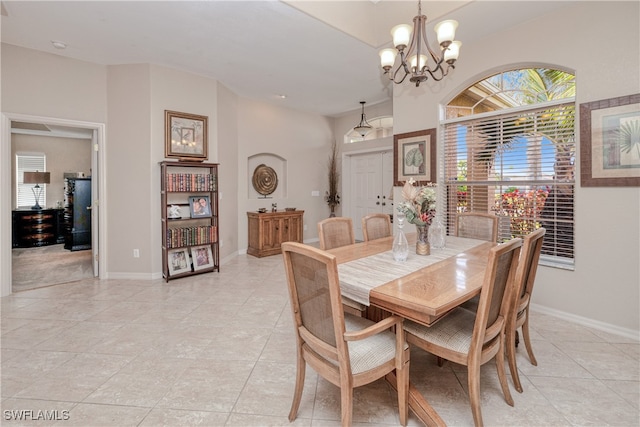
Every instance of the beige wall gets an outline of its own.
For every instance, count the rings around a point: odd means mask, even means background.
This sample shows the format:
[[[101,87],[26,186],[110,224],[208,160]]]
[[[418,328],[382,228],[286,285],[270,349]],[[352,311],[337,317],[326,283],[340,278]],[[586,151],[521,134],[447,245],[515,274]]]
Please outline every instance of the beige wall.
[[[304,240],[317,239],[317,222],[329,216],[330,211],[323,198],[328,186],[326,165],[330,148],[333,141],[333,120],[322,116],[273,106],[265,103],[240,97],[238,104],[238,123],[243,123],[238,129],[238,248],[242,251],[246,250],[248,240],[246,211],[254,211],[261,207],[271,208],[271,203],[276,203],[279,210],[289,207],[305,210],[304,223],[308,229],[304,233]],[[247,158],[262,153],[270,153],[286,160],[286,180],[278,184],[287,186],[287,198],[275,198],[265,199],[249,198],[249,188],[253,171],[248,169]],[[311,195],[314,190],[319,191],[320,196],[316,197]]]
[[[238,165],[238,96],[224,86],[218,83],[217,109],[218,114],[217,139],[219,143],[218,157],[220,164],[219,172],[223,178],[220,182],[219,226],[220,250],[220,255],[223,260],[236,254],[238,250],[238,222],[239,191],[237,175]]]
[[[108,277],[151,278],[153,261],[151,242],[154,234],[161,235],[159,221],[154,233],[152,228],[154,220],[159,217],[159,201],[154,206],[151,183],[152,177],[156,175],[159,182],[159,174],[151,165],[151,146],[153,142],[164,143],[160,141],[153,141],[151,132],[150,79],[150,65],[108,66],[108,116],[106,145],[107,167],[106,173],[107,209],[109,213],[106,225],[109,232],[108,250]],[[133,249],[140,249],[140,258],[133,258]]]
[[[70,60],[61,56],[18,47],[2,43],[1,48],[1,73],[2,97],[1,104],[3,112],[27,114],[34,116],[51,117],[91,122],[105,123],[107,107],[106,70],[104,66],[81,61]]]
[[[13,134],[12,138],[11,157],[14,158],[16,153],[44,153],[46,157],[46,171],[50,172],[50,184],[46,184],[47,202],[41,206],[49,208],[56,207],[57,200],[64,204],[64,172],[84,172],[87,176],[91,176],[91,141],[84,139],[53,137],[21,134]],[[15,162],[11,162],[12,169],[11,178],[12,207],[16,208],[16,201]]]
[[[160,273],[159,177],[157,164],[163,157],[164,138],[162,111],[166,108],[210,116],[210,161],[221,161],[221,236],[224,240],[223,257],[247,249],[246,211],[265,206],[265,202],[248,197],[249,176],[247,157],[261,153],[272,153],[287,160],[287,199],[274,201],[281,207],[294,206],[305,210],[305,240],[317,239],[316,223],[330,213],[322,197],[326,189],[326,161],[333,139],[341,141],[343,133],[358,117],[355,105],[353,116],[333,119],[278,107],[237,96],[214,80],[149,65],[105,67],[2,44],[2,111],[107,123],[106,157],[108,248],[107,272],[120,277],[153,277]],[[575,71],[578,81],[578,103],[639,92],[639,2],[581,2],[487,39],[465,40],[456,72],[440,83],[415,88],[408,85],[394,86],[394,132],[400,133],[438,126],[438,106],[479,78],[507,66],[548,64]],[[576,271],[540,268],[534,304],[625,331],[639,331],[640,245],[640,188],[578,188],[576,192]],[[139,260],[132,257],[133,247],[142,251]],[[311,197],[312,190],[319,190],[321,197]]]
[[[577,80],[577,103],[581,103],[640,92],[640,32],[638,22],[640,2],[580,2],[537,20],[530,21],[503,33],[479,40],[465,40],[455,72],[440,83],[415,87],[407,85],[394,87],[394,133],[400,133],[438,126],[438,104],[444,104],[467,86],[495,71],[518,65],[547,65],[575,72]],[[640,253],[640,188],[584,188],[576,186],[575,272],[545,267],[540,268],[533,300],[534,304],[633,331],[640,331],[640,271],[638,264]]]

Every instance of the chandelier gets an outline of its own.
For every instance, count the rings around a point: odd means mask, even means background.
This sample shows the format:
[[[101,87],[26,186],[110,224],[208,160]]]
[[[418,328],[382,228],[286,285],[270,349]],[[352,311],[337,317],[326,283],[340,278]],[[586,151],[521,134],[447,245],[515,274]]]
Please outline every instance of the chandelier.
[[[418,15],[413,18],[413,30],[409,24],[401,24],[392,28],[391,32],[395,49],[391,48],[380,50],[381,65],[386,75],[396,84],[400,84],[410,75],[410,82],[415,83],[416,88],[430,76],[436,81],[442,80],[448,73],[451,68],[455,68],[454,64],[458,57],[461,42],[454,41],[455,33],[458,23],[454,20],[446,20],[439,23],[434,27],[440,47],[441,55],[435,52],[430,46],[427,38],[425,29],[427,18],[421,11],[421,1],[418,0]],[[400,63],[395,71],[391,71],[398,53],[400,54]]]
[[[365,101],[359,101],[362,106],[361,118],[360,122],[356,127],[355,125],[354,130],[357,132],[364,138],[367,133],[372,129],[372,126],[367,122],[365,113],[364,112],[364,107]]]

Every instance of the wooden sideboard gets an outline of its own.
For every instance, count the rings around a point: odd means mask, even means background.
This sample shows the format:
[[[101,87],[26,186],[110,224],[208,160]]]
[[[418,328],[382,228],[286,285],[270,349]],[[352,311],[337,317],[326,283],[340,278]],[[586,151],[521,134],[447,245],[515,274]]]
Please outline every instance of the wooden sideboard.
[[[281,244],[288,241],[303,242],[303,217],[304,211],[294,210],[296,211],[283,211],[259,213],[260,212],[247,212],[248,220],[248,246],[247,253],[257,257],[262,257],[274,255],[281,253]]]

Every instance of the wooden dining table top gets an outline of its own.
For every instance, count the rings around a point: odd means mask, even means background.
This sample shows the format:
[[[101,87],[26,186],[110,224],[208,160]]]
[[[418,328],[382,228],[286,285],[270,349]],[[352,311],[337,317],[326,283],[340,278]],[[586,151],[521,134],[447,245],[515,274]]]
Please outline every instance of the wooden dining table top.
[[[369,293],[369,303],[400,316],[429,326],[449,311],[480,293],[488,260],[489,251],[496,243],[476,241],[474,246],[457,254],[443,259],[372,288]],[[391,250],[393,237],[368,241],[329,250],[336,258],[338,265],[380,254]],[[391,256],[375,258],[377,263],[396,263]],[[410,251],[415,243],[415,234],[407,234]],[[455,244],[457,237],[447,236],[447,244]]]

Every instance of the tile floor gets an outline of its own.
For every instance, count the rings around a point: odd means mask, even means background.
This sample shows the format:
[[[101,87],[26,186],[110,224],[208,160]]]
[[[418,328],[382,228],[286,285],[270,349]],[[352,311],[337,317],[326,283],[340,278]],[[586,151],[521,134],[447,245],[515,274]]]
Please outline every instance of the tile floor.
[[[190,277],[174,281],[86,280],[17,293],[1,299],[2,425],[127,426],[339,426],[339,390],[309,370],[298,418],[291,425],[287,419],[295,377],[294,339],[281,258],[277,256],[262,259],[241,255],[222,266],[222,272]],[[512,391],[516,405],[512,408],[503,401],[493,363],[484,366],[482,373],[482,409],[486,426],[638,426],[640,422],[640,343],[533,312],[532,316],[534,347],[539,364],[532,367],[521,347],[517,358],[525,393]],[[420,351],[412,351],[411,380],[449,425],[473,425],[466,389],[466,370],[448,362],[439,368],[433,357]],[[394,426],[399,424],[395,395],[383,380],[355,390],[354,426]],[[30,418],[56,417],[65,421],[15,421],[20,416]],[[421,425],[414,415],[409,425]]]

